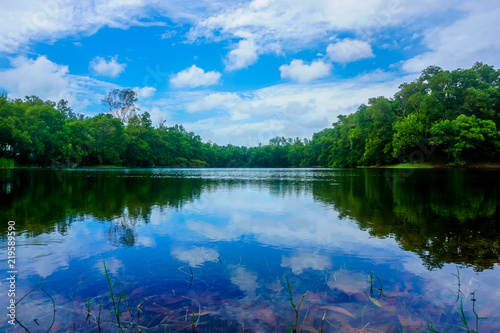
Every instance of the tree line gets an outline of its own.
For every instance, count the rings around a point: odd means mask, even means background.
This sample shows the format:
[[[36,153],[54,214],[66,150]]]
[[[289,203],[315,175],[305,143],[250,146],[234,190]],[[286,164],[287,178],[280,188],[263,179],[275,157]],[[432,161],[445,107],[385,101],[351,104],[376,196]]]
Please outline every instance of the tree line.
[[[271,139],[268,144],[254,147],[235,146],[231,144],[221,146],[210,142],[203,142],[200,136],[188,131],[181,125],[166,126],[163,122],[154,127],[148,112],[140,113],[135,106],[136,94],[130,89],[109,91],[102,101],[108,112],[89,117],[74,113],[67,101],[44,101],[36,96],[28,96],[24,99],[9,99],[6,92],[0,93],[0,158],[14,160],[17,164],[50,167],[90,166],[99,164],[136,167],[309,167],[313,166],[348,167],[378,165],[428,160],[456,164],[497,161],[500,153],[500,84],[500,71],[478,62],[472,68],[449,71],[433,66],[427,67],[415,81],[401,85],[398,92],[391,98],[381,97],[371,98],[350,115],[341,115],[332,127],[314,134],[311,140],[306,139],[278,137]]]
[[[447,71],[435,66],[427,67],[414,82],[402,84],[393,98],[378,97],[370,99],[367,105],[361,105],[356,112],[348,116],[341,116],[331,129],[327,129],[325,134],[327,162],[329,166],[342,167],[420,161],[425,159],[457,164],[472,162],[494,161],[499,155],[499,133],[497,129],[500,124],[500,72],[492,67],[478,62],[471,69]]]

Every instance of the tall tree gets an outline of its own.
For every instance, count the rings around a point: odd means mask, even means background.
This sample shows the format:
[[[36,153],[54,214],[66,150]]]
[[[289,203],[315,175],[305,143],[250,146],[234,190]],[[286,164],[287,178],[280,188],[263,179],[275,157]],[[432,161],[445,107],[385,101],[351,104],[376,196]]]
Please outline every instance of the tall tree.
[[[132,117],[134,116],[138,106],[134,105],[137,100],[136,92],[130,89],[115,89],[107,92],[101,102],[108,110],[111,115],[125,123]]]

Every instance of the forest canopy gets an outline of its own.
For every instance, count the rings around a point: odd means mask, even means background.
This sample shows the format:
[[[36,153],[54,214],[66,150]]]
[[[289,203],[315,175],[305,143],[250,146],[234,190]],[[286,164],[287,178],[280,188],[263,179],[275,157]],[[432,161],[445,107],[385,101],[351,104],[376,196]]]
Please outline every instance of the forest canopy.
[[[268,144],[249,148],[230,144],[222,146],[209,142],[203,142],[201,137],[179,125],[166,126],[163,122],[154,127],[148,112],[139,113],[135,107],[136,97],[130,89],[108,92],[103,102],[109,112],[91,117],[75,114],[67,101],[44,101],[36,96],[28,96],[24,99],[9,99],[6,92],[0,93],[0,158],[11,160],[22,166],[67,167],[96,165],[100,164],[136,167],[308,167],[312,166],[345,167],[380,165],[404,162],[437,161],[444,163],[456,164],[497,161],[500,154],[500,71],[478,62],[472,68],[449,71],[433,66],[427,67],[415,81],[401,85],[393,98],[375,97],[358,107],[357,111],[349,115],[341,115],[331,127],[314,134],[311,139],[275,137]],[[124,113],[124,107],[135,112]]]

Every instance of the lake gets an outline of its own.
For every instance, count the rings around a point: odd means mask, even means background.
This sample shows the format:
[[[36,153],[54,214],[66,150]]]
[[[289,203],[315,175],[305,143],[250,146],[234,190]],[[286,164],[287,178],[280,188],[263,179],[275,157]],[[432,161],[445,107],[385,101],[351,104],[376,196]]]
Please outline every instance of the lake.
[[[297,169],[119,169],[35,170],[0,170],[0,213],[3,225],[1,236],[0,261],[4,271],[0,288],[3,312],[8,305],[7,258],[7,221],[16,221],[16,318],[29,331],[117,332],[120,326],[124,331],[255,332],[288,332],[296,325],[305,332],[361,332],[427,331],[431,326],[438,331],[467,329],[500,333],[500,172],[495,170]],[[0,330],[8,332],[23,332],[21,325],[11,326],[6,315],[1,315]]]

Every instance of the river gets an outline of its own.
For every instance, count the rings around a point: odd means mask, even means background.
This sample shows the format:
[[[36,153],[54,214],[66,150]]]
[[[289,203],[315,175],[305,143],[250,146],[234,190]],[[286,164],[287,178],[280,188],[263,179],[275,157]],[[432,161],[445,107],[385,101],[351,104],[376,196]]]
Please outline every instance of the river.
[[[379,332],[438,330],[476,329],[482,332],[500,331],[500,174],[497,170],[293,169],[111,169],[40,170],[0,170],[0,215],[3,225],[0,243],[0,264],[5,272],[0,286],[1,308],[7,313],[9,284],[3,279],[8,277],[8,221],[15,221],[16,326],[8,324],[9,316],[1,315],[0,329],[7,332],[38,331],[114,332],[119,331],[208,331],[288,332],[297,324],[297,331],[358,332],[363,329]]]

